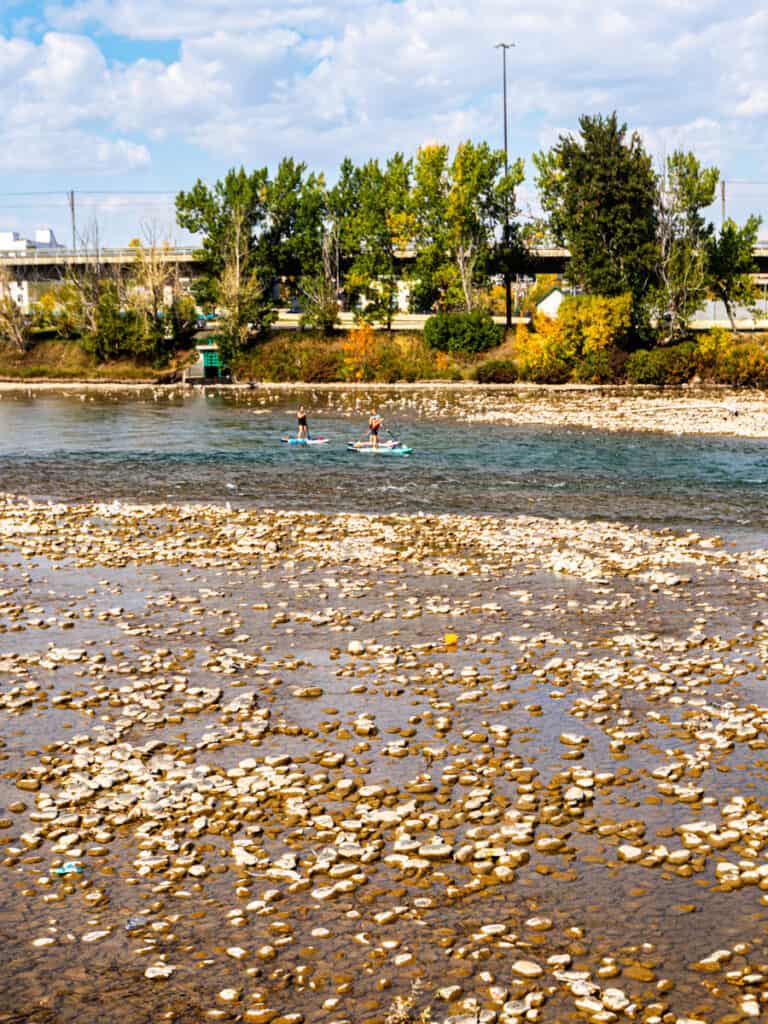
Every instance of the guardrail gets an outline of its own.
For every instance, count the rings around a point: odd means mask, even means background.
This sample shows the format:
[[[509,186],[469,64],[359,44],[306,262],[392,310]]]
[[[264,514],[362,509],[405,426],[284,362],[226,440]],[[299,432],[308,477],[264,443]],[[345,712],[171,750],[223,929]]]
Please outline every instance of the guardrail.
[[[0,250],[0,262],[10,265],[29,265],[33,264],[46,265],[58,263],[103,263],[132,262],[140,251],[151,252],[152,250],[135,247],[114,248],[104,247],[97,249],[33,249],[21,251]],[[171,248],[160,247],[155,252],[169,262],[188,262],[193,259],[198,247],[188,246],[179,246]]]

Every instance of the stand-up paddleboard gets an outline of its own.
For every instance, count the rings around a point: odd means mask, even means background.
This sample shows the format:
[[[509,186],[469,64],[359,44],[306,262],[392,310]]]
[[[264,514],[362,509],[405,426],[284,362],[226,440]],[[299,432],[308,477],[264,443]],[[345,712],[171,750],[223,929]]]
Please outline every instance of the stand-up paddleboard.
[[[309,446],[317,446],[329,443],[330,438],[320,437],[308,439],[284,437],[280,439],[282,443],[290,445],[302,447]]]
[[[412,448],[401,444],[396,446],[384,446],[374,447],[370,445],[357,445],[351,442],[348,446],[348,450],[364,454],[370,454],[394,456],[403,456],[410,455],[413,450]]]
[[[369,441],[359,441],[348,441],[346,446],[350,449],[363,450],[371,449],[375,446]],[[400,441],[392,439],[379,441],[378,449],[391,449],[404,447]]]

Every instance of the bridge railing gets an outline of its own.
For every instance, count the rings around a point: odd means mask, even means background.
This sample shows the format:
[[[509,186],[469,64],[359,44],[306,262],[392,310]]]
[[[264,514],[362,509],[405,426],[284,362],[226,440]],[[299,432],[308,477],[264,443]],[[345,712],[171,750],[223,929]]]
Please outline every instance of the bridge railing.
[[[33,249],[17,251],[0,249],[0,262],[12,265],[20,265],[64,263],[132,262],[140,251],[148,252],[153,250],[136,247],[101,247],[97,249]],[[155,251],[170,262],[178,260],[190,261],[199,247],[189,246],[166,247],[160,247]]]

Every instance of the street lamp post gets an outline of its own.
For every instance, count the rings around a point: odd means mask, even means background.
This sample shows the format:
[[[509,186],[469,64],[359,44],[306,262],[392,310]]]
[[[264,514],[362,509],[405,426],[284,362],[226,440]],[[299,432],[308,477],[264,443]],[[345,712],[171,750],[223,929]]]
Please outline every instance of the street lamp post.
[[[505,297],[506,328],[511,328],[512,307],[511,294],[511,278],[507,264],[508,256],[510,229],[508,203],[505,202],[505,220],[503,232],[504,252],[504,275]],[[507,78],[506,55],[508,49],[513,48],[516,44],[503,42],[495,45],[497,49],[501,49],[502,53],[503,77],[503,127],[505,170],[506,175],[508,172],[508,126],[507,103]]]

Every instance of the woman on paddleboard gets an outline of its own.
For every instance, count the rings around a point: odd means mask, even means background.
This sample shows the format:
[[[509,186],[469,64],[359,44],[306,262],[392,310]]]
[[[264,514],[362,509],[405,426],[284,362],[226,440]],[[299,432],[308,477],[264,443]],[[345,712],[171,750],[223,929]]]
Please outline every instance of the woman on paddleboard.
[[[297,411],[297,440],[308,440],[309,438],[308,422],[305,410],[302,404]]]
[[[380,428],[383,426],[383,421],[376,411],[377,410],[372,410],[368,420],[369,437],[369,441],[372,447],[378,448],[379,444],[379,440],[378,436]]]

